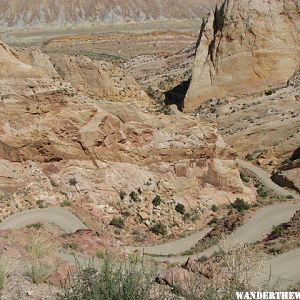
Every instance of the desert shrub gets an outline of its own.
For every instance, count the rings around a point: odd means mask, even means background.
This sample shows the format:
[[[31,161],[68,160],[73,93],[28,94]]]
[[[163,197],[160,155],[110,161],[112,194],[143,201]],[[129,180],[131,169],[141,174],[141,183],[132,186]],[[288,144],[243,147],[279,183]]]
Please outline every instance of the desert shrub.
[[[286,228],[284,224],[281,224],[277,226],[273,226],[273,228],[271,234],[272,238],[276,238],[281,236],[284,232]]]
[[[245,156],[245,159],[248,161],[253,161],[254,159],[253,155],[249,153]]]
[[[217,217],[213,217],[208,224],[210,225],[215,224],[219,224],[220,222],[220,221]]]
[[[26,228],[30,229],[34,229],[38,230],[42,228],[43,226],[44,225],[40,222],[36,222],[38,223],[34,223],[26,225]]]
[[[53,242],[48,240],[42,236],[40,232],[38,232],[38,233],[28,238],[27,242],[26,249],[32,259],[38,259],[43,258],[49,256],[55,252],[56,252],[57,248],[57,244]]]
[[[124,200],[126,195],[127,194],[123,191],[120,191],[119,195],[121,200]]]
[[[79,248],[79,244],[75,242],[72,242],[68,243],[64,245],[66,249],[67,248],[73,250],[77,250]]]
[[[69,179],[69,185],[74,186],[76,186],[78,183],[76,179],[77,178],[73,178]]]
[[[151,228],[151,231],[157,235],[167,235],[168,229],[167,231],[167,226],[160,222],[155,223]]]
[[[276,90],[275,89],[272,89],[265,91],[265,95],[268,96],[269,96],[276,92]]]
[[[45,208],[44,201],[42,200],[37,200],[36,203],[38,206],[38,208],[42,208],[40,209]]]
[[[152,202],[152,204],[156,207],[158,207],[161,203],[161,197],[158,195],[156,195]]]
[[[249,178],[245,173],[241,172],[240,175],[241,180],[246,183],[249,183],[250,179]]]
[[[140,200],[138,193],[134,191],[133,190],[130,194],[130,199],[135,202],[139,202]]]
[[[286,199],[294,199],[293,195],[288,195],[287,194]]]
[[[260,197],[265,198],[268,196],[268,192],[264,187],[260,187],[257,191]]]
[[[216,266],[217,271],[212,274],[212,278],[208,281],[203,279],[200,275],[196,275],[194,279],[190,282],[188,292],[186,299],[193,300],[236,300],[236,292],[268,290],[276,290],[276,284],[270,284],[269,279],[258,281],[257,282],[255,274],[265,271],[268,274],[265,263],[264,262],[265,258],[264,254],[250,245],[239,246],[217,253]]]
[[[101,259],[105,259],[108,254],[106,254],[108,253],[104,251],[100,251],[100,250],[96,252],[95,255],[97,258]]]
[[[57,244],[45,238],[38,232],[38,233],[30,237],[27,242],[26,249],[29,255],[29,260],[28,262],[26,275],[30,278],[33,283],[37,284],[41,283],[46,282],[50,275],[56,270],[56,266],[47,259],[55,254],[57,250]]]
[[[72,202],[68,200],[64,200],[61,205],[63,207],[72,206]]]
[[[235,202],[230,205],[239,212],[242,212],[251,208],[250,204],[249,204],[242,198],[236,198]]]
[[[153,275],[151,270],[149,270],[136,260],[131,259],[125,263],[115,262],[110,257],[106,256],[103,263],[98,267],[92,266],[94,265],[82,266],[78,265],[76,274],[71,275],[63,290],[60,300],[141,300],[146,300],[150,299],[150,294],[153,283],[152,277]]]
[[[45,283],[53,272],[55,271],[55,267],[51,264],[46,262],[41,261],[36,259],[28,265],[26,274],[29,279],[35,284]]]
[[[124,220],[122,218],[114,217],[110,222],[109,224],[115,226],[116,228],[123,229],[125,225],[124,222]]]
[[[175,207],[175,210],[179,213],[183,215],[185,214],[185,206],[183,204],[179,203],[177,203]]]
[[[213,206],[212,204],[212,208],[211,208],[213,212],[217,212],[219,209],[219,207],[218,206],[214,204]]]

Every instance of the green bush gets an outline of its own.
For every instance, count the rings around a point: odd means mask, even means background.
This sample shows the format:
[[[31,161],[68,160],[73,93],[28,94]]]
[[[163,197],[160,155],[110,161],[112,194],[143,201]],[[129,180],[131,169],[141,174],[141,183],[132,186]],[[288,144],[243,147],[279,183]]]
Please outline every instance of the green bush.
[[[33,262],[28,266],[26,274],[29,279],[35,284],[37,284],[46,283],[51,274],[55,271],[55,269],[52,265],[45,262],[42,262],[38,260],[36,260]]]
[[[116,228],[123,229],[125,225],[124,222],[125,221],[121,218],[114,217],[110,222],[109,224],[115,226]]]
[[[254,158],[249,152],[245,157],[246,160],[249,161],[253,161],[254,159]]]
[[[217,212],[219,209],[219,207],[218,206],[214,204],[213,206],[212,204],[212,208],[211,208],[213,212]]]
[[[273,226],[273,229],[271,233],[271,236],[274,238],[280,237],[284,232],[286,228],[284,225],[285,224],[281,224],[277,226]]]
[[[151,231],[157,235],[167,235],[168,232],[167,227],[167,226],[161,223],[162,222],[158,222],[156,223],[151,227]]]
[[[183,204],[179,203],[177,203],[176,207],[175,205],[175,210],[179,213],[183,215],[185,214],[185,206]]]
[[[38,206],[38,208],[43,209],[41,208],[45,208],[44,201],[42,200],[37,200],[36,203]]]
[[[260,197],[265,198],[268,196],[268,192],[264,187],[260,187],[257,191]]]
[[[38,223],[34,223],[26,225],[26,228],[30,229],[34,229],[38,230],[42,228],[43,226],[44,225],[40,222],[36,222]]]
[[[235,202],[232,204],[230,205],[239,212],[243,212],[242,211],[250,209],[251,207],[244,199],[240,198],[236,198]]]
[[[152,202],[152,204],[156,207],[158,207],[161,203],[161,197],[158,195],[156,195]]]
[[[59,298],[61,300],[147,300],[151,298],[150,292],[153,285],[153,275],[151,269],[149,271],[140,263],[136,260],[132,259],[125,263],[121,263],[113,261],[106,255],[101,266],[95,267],[91,265],[87,266],[77,266],[77,270],[76,274],[71,275],[64,287],[62,294]]]
[[[130,194],[130,196],[131,200],[135,202],[139,202],[140,200],[138,193],[137,193],[134,191],[133,190]]]
[[[245,173],[241,172],[240,175],[241,180],[246,183],[249,183],[250,179],[249,178]]]
[[[71,206],[72,206],[72,202],[68,200],[64,200],[61,205],[62,207]]]

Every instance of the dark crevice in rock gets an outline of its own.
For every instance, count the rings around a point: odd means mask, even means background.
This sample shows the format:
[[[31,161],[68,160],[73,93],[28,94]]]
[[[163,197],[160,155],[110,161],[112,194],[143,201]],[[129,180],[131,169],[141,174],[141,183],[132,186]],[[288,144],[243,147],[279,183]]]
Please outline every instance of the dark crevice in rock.
[[[291,159],[293,161],[299,159],[300,159],[300,147],[296,149],[293,153]]]
[[[184,100],[190,85],[190,81],[192,80],[188,79],[190,80],[184,81],[180,84],[172,89],[164,93],[165,95],[165,103],[166,105],[170,105],[174,104],[177,106],[178,110],[183,111],[184,105]]]

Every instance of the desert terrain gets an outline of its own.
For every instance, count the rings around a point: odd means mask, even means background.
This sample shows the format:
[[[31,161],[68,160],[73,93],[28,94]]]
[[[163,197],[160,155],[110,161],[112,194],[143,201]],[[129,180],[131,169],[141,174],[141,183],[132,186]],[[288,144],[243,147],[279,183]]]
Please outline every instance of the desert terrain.
[[[239,291],[299,291],[300,167],[300,4],[298,0],[251,0],[148,2],[142,0],[90,2],[82,0],[71,3],[67,1],[0,1],[0,281],[1,299],[120,300],[161,299],[234,300]]]

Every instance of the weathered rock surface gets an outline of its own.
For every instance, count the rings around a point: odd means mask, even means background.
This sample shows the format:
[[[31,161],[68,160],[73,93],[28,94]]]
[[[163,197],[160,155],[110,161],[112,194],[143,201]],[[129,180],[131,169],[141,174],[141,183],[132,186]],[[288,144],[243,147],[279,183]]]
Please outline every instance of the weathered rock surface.
[[[289,188],[294,189],[299,192],[300,192],[300,159],[296,159],[285,164],[276,172],[272,175],[272,180],[278,184]]]
[[[44,71],[38,62],[33,65],[27,55],[16,55],[17,51],[11,49],[1,43],[0,63],[1,67],[0,78],[1,99],[0,106],[0,177],[1,215],[6,216],[15,211],[40,204],[49,205],[57,205],[66,203],[90,226],[102,230],[107,228],[113,216],[121,215],[123,209],[129,211],[131,215],[126,221],[127,228],[136,228],[136,224],[140,224],[145,230],[155,222],[163,218],[169,227],[181,231],[184,227],[181,215],[177,213],[174,208],[177,202],[183,203],[188,210],[197,208],[201,210],[209,209],[213,203],[230,203],[240,196],[249,202],[255,201],[255,194],[252,189],[243,185],[234,161],[237,155],[226,146],[214,126],[198,121],[192,117],[181,114],[173,116],[168,116],[150,113],[140,106],[93,99],[79,92],[69,83],[48,75],[54,71],[49,64]],[[152,200],[156,195],[161,195],[163,203],[158,210],[153,207]],[[148,211],[151,223],[143,224],[139,215],[140,211]]]
[[[288,83],[283,86],[250,96],[242,97],[233,101],[230,100],[214,98],[202,104],[193,115],[197,116],[201,119],[212,121],[216,123],[226,143],[232,145],[237,152],[243,157],[250,156],[269,172],[272,172],[281,166],[284,161],[291,158],[296,148],[300,143],[300,132],[299,128],[300,116],[300,97],[299,70],[288,81]]]
[[[181,110],[183,107],[183,102],[189,86],[192,70],[193,62],[195,57],[196,43],[192,43],[191,45],[174,54],[170,55],[159,54],[153,55],[139,55],[128,61],[123,64],[128,73],[133,76],[148,94],[159,103],[163,104],[176,104]]]
[[[143,91],[132,77],[126,75],[125,71],[113,64],[102,61],[96,61],[84,56],[69,56],[61,54],[52,56],[51,60],[58,74],[66,81],[70,82],[74,88],[81,92],[86,93],[90,96],[99,98],[112,100],[120,102],[129,102],[133,103],[138,102],[148,107],[151,105],[151,101],[147,94]]]
[[[170,286],[177,290],[182,294],[187,294],[191,286],[192,280],[192,273],[185,269],[183,268],[178,267],[170,269],[169,269],[165,271],[157,276],[156,281],[161,284],[165,284]]]
[[[23,0],[0,0],[0,26],[7,27],[17,27],[51,25],[59,25],[79,23],[98,23],[102,22],[110,24],[118,22],[125,23],[129,21],[143,21],[160,19],[164,18],[169,19],[182,19],[201,18],[215,5],[218,0],[160,0],[156,1],[136,0],[124,0],[120,1],[103,0],[100,2],[96,0],[77,0],[70,2],[66,0],[53,1]]]
[[[243,0],[226,0],[223,5],[217,7],[214,13],[203,22],[193,71],[191,84],[185,100],[185,110],[189,112],[211,98],[223,98],[244,96],[285,84],[299,66],[300,48],[300,11],[299,0],[282,0],[278,1],[256,0],[249,1]]]

